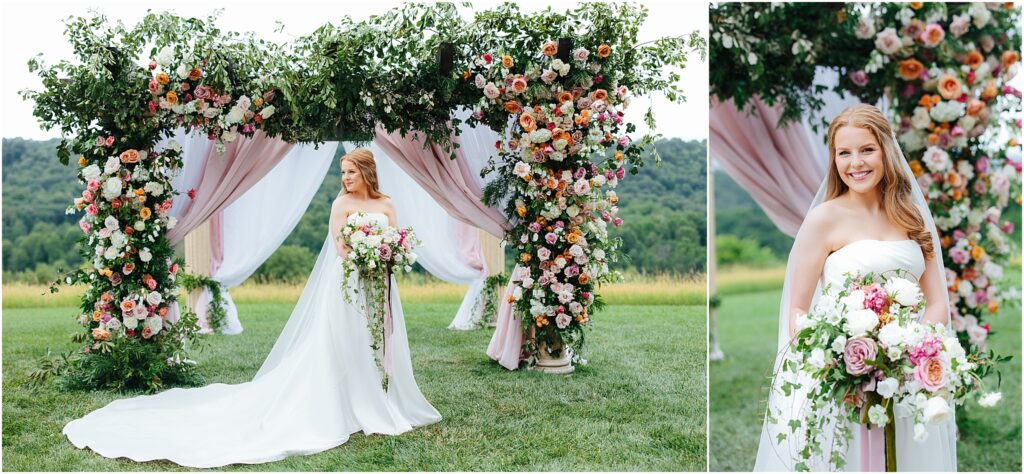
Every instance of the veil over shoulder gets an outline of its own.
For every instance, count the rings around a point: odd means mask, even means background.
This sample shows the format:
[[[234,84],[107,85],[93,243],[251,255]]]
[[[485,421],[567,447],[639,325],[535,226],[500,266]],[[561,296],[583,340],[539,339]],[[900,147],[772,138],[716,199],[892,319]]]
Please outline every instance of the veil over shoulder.
[[[63,432],[78,449],[87,447],[107,458],[125,457],[137,461],[166,459],[185,467],[208,468],[237,463],[255,464],[281,459],[291,455],[318,453],[346,442],[351,434],[357,432],[397,435],[418,426],[439,422],[441,417],[420,392],[414,378],[402,308],[396,287],[391,296],[394,320],[390,382],[386,394],[381,387],[381,375],[374,360],[364,314],[355,306],[345,302],[341,290],[341,259],[328,235],[302,294],[269,355],[251,381],[235,385],[217,384],[191,389],[174,388],[158,394],[118,400],[66,425]]]
[[[794,439],[790,432],[789,421],[801,419],[807,415],[805,406],[808,380],[784,380],[781,375],[772,378],[772,384],[768,397],[768,404],[761,433],[754,471],[795,471],[795,457],[803,446],[803,441]],[[955,421],[928,427],[930,437],[923,443],[914,440],[912,423],[897,418],[897,465],[901,471],[956,471],[956,428]],[[931,234],[935,251],[932,260],[939,270],[942,288],[947,288],[938,235],[934,221],[919,185],[903,155],[901,149],[899,159],[902,171],[911,183],[911,196],[925,223],[925,227]],[[772,373],[779,374],[789,346],[789,313],[794,254],[790,253],[779,313],[778,350]],[[858,453],[861,449],[861,440],[857,430],[852,430],[854,438],[847,447],[846,471],[861,471],[870,470]],[[830,453],[824,453],[824,458],[812,460],[811,470],[829,470],[830,464],[827,457]],[[811,205],[810,210],[825,201],[827,181],[823,181]],[[803,388],[791,390],[787,395],[781,387],[785,381],[802,382]],[[943,291],[943,300],[928,304],[942,304],[949,308],[948,295]],[[820,280],[814,294],[816,300],[822,289]],[[893,140],[899,150],[898,142],[893,136]]]

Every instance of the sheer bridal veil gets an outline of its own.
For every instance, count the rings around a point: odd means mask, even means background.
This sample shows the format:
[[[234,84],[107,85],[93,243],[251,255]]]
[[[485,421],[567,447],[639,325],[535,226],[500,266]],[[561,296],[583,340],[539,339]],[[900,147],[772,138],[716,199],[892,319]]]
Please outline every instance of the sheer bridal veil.
[[[802,443],[793,439],[789,426],[789,420],[799,420],[805,417],[806,388],[793,390],[788,396],[782,391],[782,376],[772,378],[772,385],[768,397],[766,411],[754,471],[793,471],[795,457],[802,447]],[[930,263],[936,266],[943,288],[948,288],[937,228],[919,184],[904,156],[894,133],[890,130],[889,135],[884,138],[892,141],[892,149],[896,150],[901,171],[910,183],[911,189],[910,197],[921,214],[925,227],[931,234],[934,251]],[[789,313],[794,256],[791,250],[788,260],[785,280],[779,310],[778,350],[772,374],[779,374],[781,365],[787,354],[790,341],[789,332]],[[826,200],[828,176],[827,172],[808,210],[812,209]],[[929,304],[940,304],[949,309],[948,292],[943,292],[942,300]],[[823,460],[814,471],[827,468],[827,461]],[[816,299],[821,290],[820,279],[814,294]],[[787,434],[785,439],[779,439],[779,434]],[[813,300],[810,307],[815,306]],[[908,437],[908,442],[914,442]]]

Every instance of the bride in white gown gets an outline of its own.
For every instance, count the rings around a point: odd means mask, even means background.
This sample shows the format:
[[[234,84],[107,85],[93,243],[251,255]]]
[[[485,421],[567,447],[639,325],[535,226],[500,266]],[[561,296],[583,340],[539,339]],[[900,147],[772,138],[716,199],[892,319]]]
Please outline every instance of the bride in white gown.
[[[847,273],[889,273],[900,269],[917,278],[927,302],[923,320],[948,325],[949,305],[938,234],[920,189],[901,152],[886,118],[876,107],[860,104],[846,109],[832,121],[828,131],[829,159],[828,173],[799,231],[790,254],[780,310],[779,354],[773,370],[776,374],[791,338],[796,316],[812,307],[825,284],[841,285]],[[792,471],[803,442],[792,438],[788,422],[805,418],[807,380],[801,380],[804,389],[793,390],[788,397],[781,389],[781,380],[776,379],[769,395],[768,408],[770,415],[765,417],[754,471]],[[948,422],[927,426],[924,442],[916,440],[912,420],[896,417],[897,468],[901,471],[956,471],[956,427],[952,417]],[[850,431],[853,436],[844,453],[847,471],[885,470],[878,428],[868,432],[855,425]],[[830,470],[830,451],[808,464],[812,471]],[[831,439],[821,445],[831,447]],[[780,434],[789,435],[780,441]]]
[[[395,226],[395,210],[389,199],[378,193],[374,158],[368,150],[358,149],[342,158],[342,181],[347,192],[337,197],[331,209],[330,230],[306,286],[287,323],[266,360],[251,382],[234,385],[217,384],[191,389],[174,388],[155,395],[118,400],[66,425],[63,432],[78,449],[87,447],[107,458],[125,457],[137,461],[165,459],[183,466],[206,468],[238,463],[254,464],[278,460],[291,455],[317,453],[345,443],[353,432],[397,435],[415,427],[438,422],[442,418],[421,393],[414,379],[402,308],[396,287],[391,296],[394,326],[389,344],[390,376],[387,392],[382,389],[381,376],[370,347],[370,337],[363,309],[345,302],[341,289],[341,260],[348,250],[337,238],[341,224],[358,211]]]

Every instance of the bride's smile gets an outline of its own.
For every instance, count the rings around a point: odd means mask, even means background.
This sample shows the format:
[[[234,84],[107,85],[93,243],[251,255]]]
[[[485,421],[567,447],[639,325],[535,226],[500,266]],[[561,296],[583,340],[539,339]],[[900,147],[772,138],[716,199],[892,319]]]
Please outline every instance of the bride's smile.
[[[872,133],[864,128],[856,127],[842,127],[836,132],[835,141],[836,146],[835,161],[836,168],[844,183],[853,191],[859,193],[873,192],[881,180],[885,172],[875,172],[883,170],[884,155],[880,146]]]

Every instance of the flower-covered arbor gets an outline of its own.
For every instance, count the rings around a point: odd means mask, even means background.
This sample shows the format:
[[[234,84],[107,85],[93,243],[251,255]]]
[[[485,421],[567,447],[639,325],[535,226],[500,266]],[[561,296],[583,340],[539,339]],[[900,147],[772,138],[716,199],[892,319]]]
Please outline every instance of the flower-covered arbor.
[[[188,383],[195,373],[185,347],[196,331],[195,315],[178,316],[176,300],[182,274],[166,234],[177,224],[169,212],[182,196],[171,183],[182,166],[180,146],[172,141],[165,147],[156,146],[178,128],[202,131],[221,149],[239,140],[274,136],[290,143],[372,139],[375,132],[422,133],[428,142],[453,150],[458,121],[451,112],[461,107],[474,110],[469,122],[488,125],[508,137],[497,144],[500,158],[490,166],[499,176],[485,189],[484,200],[492,206],[508,201],[509,242],[521,250],[519,277],[531,279],[515,296],[524,325],[543,329],[542,336],[579,343],[597,301],[596,284],[614,277],[606,262],[615,261],[616,241],[606,234],[607,223],[618,225],[613,188],[626,172],[644,165],[640,154],[656,137],[629,138],[634,128],[622,119],[631,94],[665,93],[670,100],[682,100],[674,69],[684,67],[689,53],[704,54],[704,41],[694,33],[637,46],[637,32],[647,13],[642,7],[612,4],[585,5],[572,12],[521,13],[513,3],[476,14],[474,22],[466,23],[452,4],[411,5],[359,22],[346,18],[284,45],[217,29],[214,17],[203,20],[151,13],[136,26],[110,25],[103,16],[69,19],[66,32],[78,60],[49,65],[36,58],[29,65],[43,80],[43,90],[25,92],[43,126],[60,127],[64,138],[57,151],[62,162],[77,161],[84,190],[69,211],[83,213],[81,249],[88,265],[69,274],[64,282],[87,285],[81,308],[83,350],[39,373],[65,373],[65,379],[85,386],[159,388],[166,383]],[[654,127],[650,110],[644,117]]]

